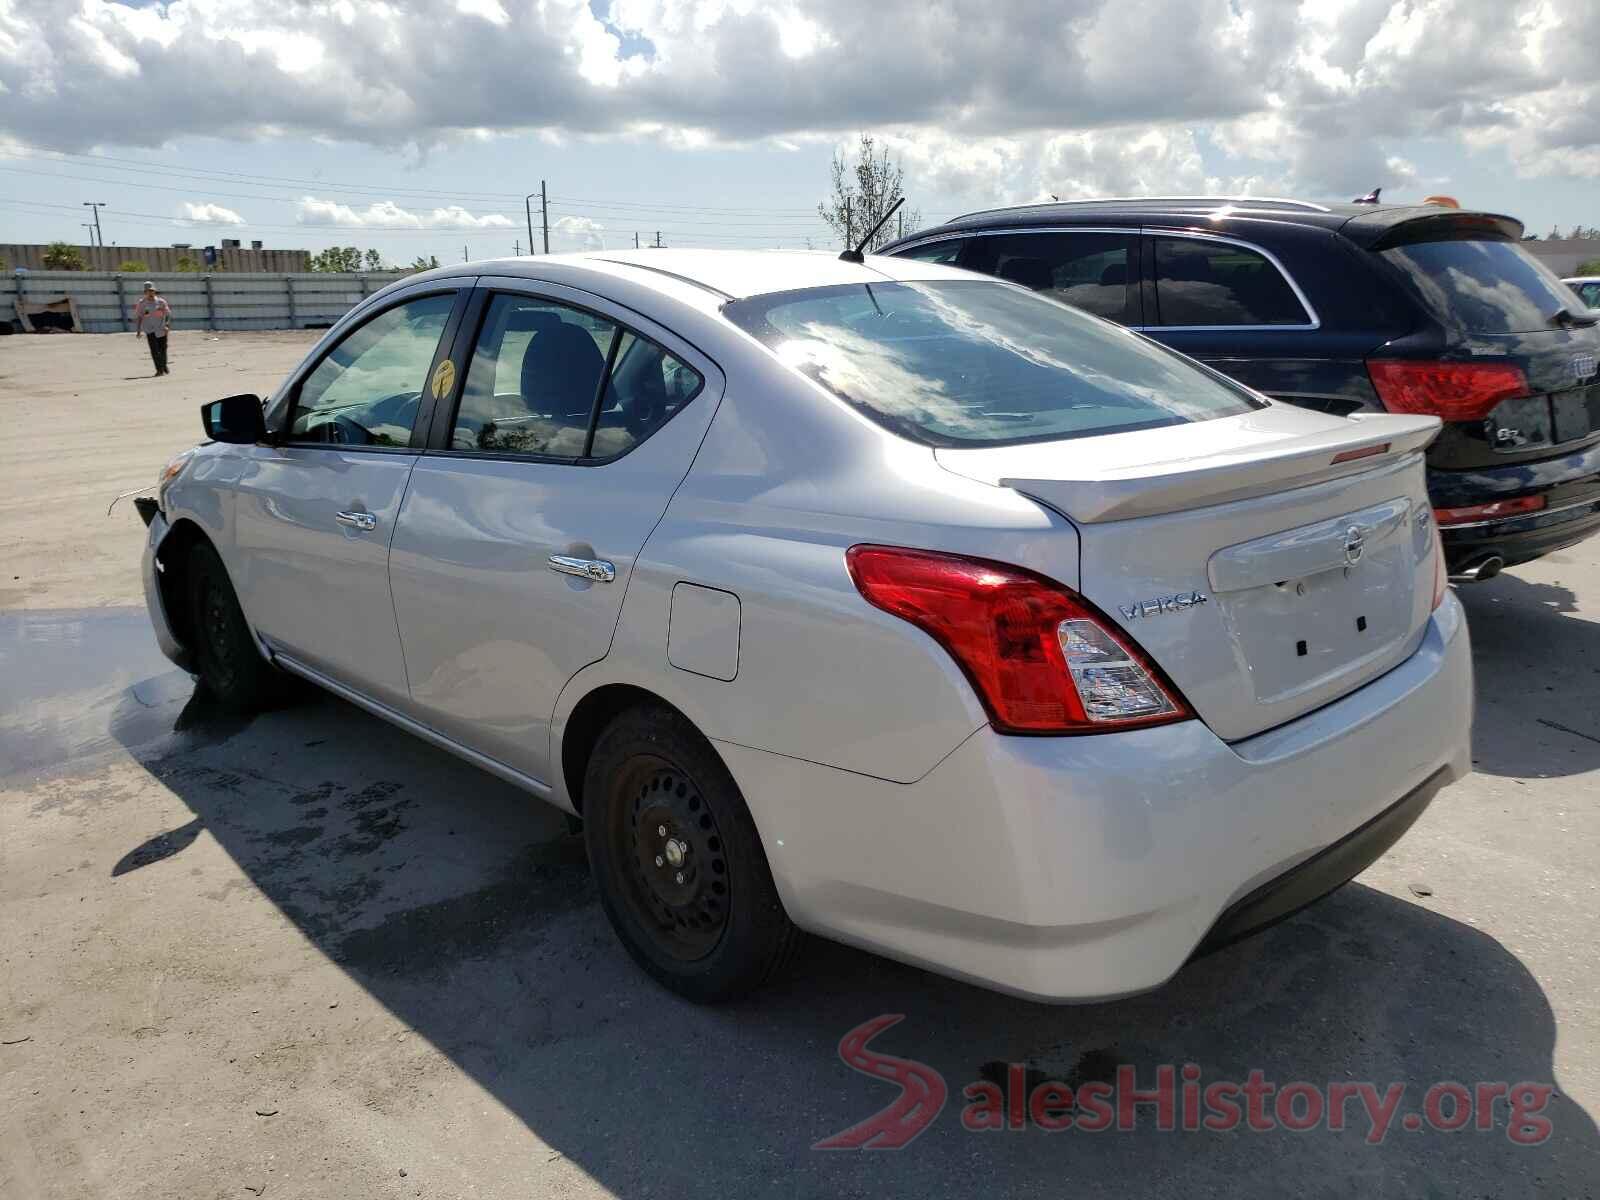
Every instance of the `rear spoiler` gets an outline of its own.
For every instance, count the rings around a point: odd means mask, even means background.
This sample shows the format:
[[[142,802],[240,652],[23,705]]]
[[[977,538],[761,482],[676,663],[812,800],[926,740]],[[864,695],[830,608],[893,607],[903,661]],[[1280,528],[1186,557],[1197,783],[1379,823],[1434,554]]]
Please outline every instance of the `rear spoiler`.
[[[1215,453],[1160,462],[1072,470],[1073,478],[1042,478],[999,472],[990,481],[1034,497],[1079,523],[1098,523],[1211,506],[1319,483],[1362,472],[1427,447],[1443,425],[1438,417],[1364,413],[1340,421],[1339,426],[1259,445],[1245,444]],[[958,466],[949,450],[935,453],[949,467],[976,479],[986,477],[976,460]],[[958,451],[956,455],[988,453],[984,451]]]
[[[1430,241],[1478,239],[1507,240],[1515,241],[1523,238],[1524,226],[1520,221],[1507,215],[1482,212],[1466,212],[1429,205],[1381,208],[1352,217],[1340,229],[1341,233],[1363,249],[1378,251],[1401,245]]]

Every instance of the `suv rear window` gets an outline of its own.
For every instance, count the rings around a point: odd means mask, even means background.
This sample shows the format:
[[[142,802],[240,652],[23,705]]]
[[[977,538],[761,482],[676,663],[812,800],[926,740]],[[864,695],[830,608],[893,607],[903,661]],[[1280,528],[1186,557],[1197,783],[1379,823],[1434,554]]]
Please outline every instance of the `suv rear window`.
[[[1250,411],[1263,405],[1249,393],[1158,344],[1041,295],[989,280],[843,285],[752,297],[725,305],[724,315],[767,346],[779,359],[890,430],[923,444],[945,447],[989,446],[1104,434],[1203,421]]]
[[[1552,316],[1563,307],[1573,307],[1573,296],[1554,274],[1514,242],[1495,240],[1440,240],[1409,244],[1382,251],[1382,256],[1409,276],[1428,308],[1452,327],[1471,334],[1522,333],[1552,329]]]
[[[1285,326],[1310,325],[1311,318],[1277,267],[1262,254],[1232,243],[1196,239],[1155,237],[1154,241],[1155,275],[1159,325],[1171,327]]]

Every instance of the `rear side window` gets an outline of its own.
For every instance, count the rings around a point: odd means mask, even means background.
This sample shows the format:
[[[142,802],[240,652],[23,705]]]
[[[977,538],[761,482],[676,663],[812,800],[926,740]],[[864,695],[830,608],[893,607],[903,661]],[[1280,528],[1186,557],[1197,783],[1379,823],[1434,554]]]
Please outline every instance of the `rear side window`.
[[[1266,256],[1245,247],[1223,242],[1194,239],[1154,237],[1155,278],[1159,325],[1207,327],[1228,326],[1294,326],[1311,324],[1310,315],[1278,268]]]
[[[1592,308],[1600,308],[1600,281],[1584,282],[1573,285],[1573,289],[1585,305]]]
[[[1441,240],[1408,244],[1382,251],[1382,257],[1406,274],[1431,312],[1452,328],[1471,334],[1501,334],[1549,330],[1554,313],[1573,304],[1571,293],[1555,275],[1514,242],[1498,240]]]
[[[920,261],[950,265],[955,265],[964,243],[961,239],[950,238],[943,240],[924,244],[902,252],[896,252],[896,257],[904,257]]]
[[[1042,295],[976,279],[847,285],[752,297],[725,305],[723,314],[766,346],[782,361],[891,431],[928,446],[989,446],[1086,436],[1197,422],[1247,412],[1262,405],[1246,392],[1159,345]]]
[[[496,293],[487,307],[452,429],[451,449],[572,460],[614,458],[649,436],[700,391],[701,375],[653,342],[602,317],[568,305],[529,296]]]
[[[1140,323],[1133,306],[1136,301],[1135,241],[1129,234],[1043,232],[993,235],[971,241],[958,265],[1018,283],[1094,314],[1128,324]]]

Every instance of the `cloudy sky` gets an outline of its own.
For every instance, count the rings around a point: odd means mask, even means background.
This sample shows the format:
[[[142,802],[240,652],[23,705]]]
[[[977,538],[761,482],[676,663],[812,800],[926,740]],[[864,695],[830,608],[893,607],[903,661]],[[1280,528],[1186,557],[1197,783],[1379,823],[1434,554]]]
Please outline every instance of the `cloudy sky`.
[[[183,0],[165,5],[75,0],[0,0],[0,242],[82,238],[83,200],[102,201],[106,241],[126,245],[259,237],[270,246],[373,245],[390,258],[484,256],[528,249],[524,195],[548,179],[552,249],[631,245],[635,234],[677,245],[829,245],[814,208],[826,191],[828,157],[861,130],[875,131],[904,162],[911,201],[932,221],[975,207],[1047,197],[1212,192],[1346,200],[1382,184],[1386,200],[1440,193],[1523,217],[1531,232],[1600,221],[1600,2],[1581,0],[862,0],[442,0],[427,3],[302,0]]]

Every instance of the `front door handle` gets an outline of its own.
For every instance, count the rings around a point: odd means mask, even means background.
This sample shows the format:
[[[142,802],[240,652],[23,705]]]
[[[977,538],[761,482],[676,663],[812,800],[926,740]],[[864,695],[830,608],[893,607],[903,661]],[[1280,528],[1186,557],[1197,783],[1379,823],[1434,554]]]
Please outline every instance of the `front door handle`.
[[[361,531],[370,531],[374,529],[377,523],[376,515],[363,511],[341,511],[336,514],[336,520],[341,524],[349,526]]]
[[[608,583],[614,581],[616,574],[614,565],[608,561],[561,555],[551,555],[548,560],[550,570],[596,582]]]

